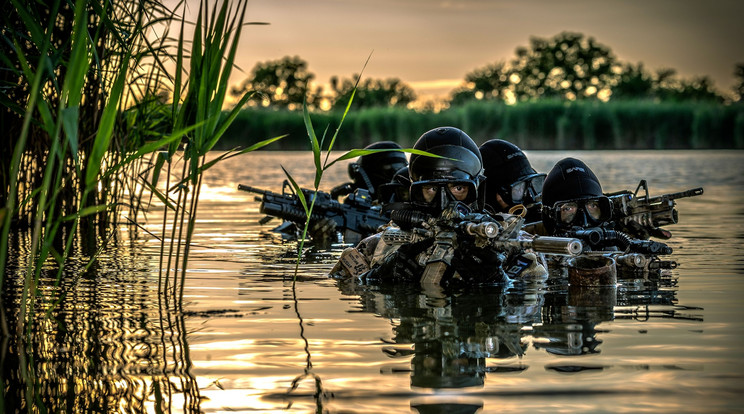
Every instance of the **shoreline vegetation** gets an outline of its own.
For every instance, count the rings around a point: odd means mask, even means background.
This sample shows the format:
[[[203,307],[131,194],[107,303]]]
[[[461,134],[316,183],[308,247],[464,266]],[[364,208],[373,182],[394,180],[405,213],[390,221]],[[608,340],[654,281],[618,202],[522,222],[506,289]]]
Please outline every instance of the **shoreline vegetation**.
[[[257,141],[208,161],[206,157],[251,93],[244,94],[234,110],[223,112],[228,83],[245,18],[247,1],[199,2],[193,34],[186,36],[185,3],[180,3],[172,10],[158,0],[98,2],[94,0],[54,1],[49,4],[15,0],[5,9],[2,52],[5,69],[0,76],[4,84],[0,122],[9,138],[0,144],[0,268],[0,382],[5,386],[0,398],[0,412],[107,412],[125,407],[138,412],[155,400],[156,412],[171,412],[177,394],[183,402],[182,412],[198,412],[199,386],[191,373],[182,301],[190,249],[196,221],[202,174],[218,162],[262,147],[280,137]],[[142,314],[143,329],[153,333],[153,357],[164,372],[148,371],[144,390],[130,383],[106,399],[80,390],[117,389],[100,376],[101,359],[100,322],[80,324],[76,318],[88,311],[98,317],[98,286],[91,295],[79,295],[89,281],[100,282],[107,276],[99,273],[99,257],[124,244],[121,235],[127,233],[129,241],[149,236],[159,243],[159,260],[153,272],[159,314],[150,318],[148,309],[132,307],[132,312]],[[145,213],[157,208],[163,212],[159,231],[147,231]],[[63,366],[69,375],[54,375],[50,366]],[[122,337],[127,335],[126,321],[117,320]],[[136,360],[131,352],[121,359]]]
[[[489,101],[475,101],[439,112],[423,112],[402,108],[379,108],[359,109],[348,113],[336,146],[338,150],[361,148],[379,140],[391,140],[410,148],[422,132],[438,125],[454,125],[468,132],[474,139],[483,141],[494,138],[505,139],[527,150],[696,149],[744,149],[744,103],[729,104],[693,102],[657,102],[645,100],[623,100],[606,102],[549,100],[545,99],[511,105]],[[243,146],[262,137],[288,134],[285,138],[265,148],[268,150],[307,150],[307,133],[301,112],[283,109],[249,108],[241,110],[214,150],[224,150]],[[318,112],[313,114],[317,125],[338,126],[342,113]]]

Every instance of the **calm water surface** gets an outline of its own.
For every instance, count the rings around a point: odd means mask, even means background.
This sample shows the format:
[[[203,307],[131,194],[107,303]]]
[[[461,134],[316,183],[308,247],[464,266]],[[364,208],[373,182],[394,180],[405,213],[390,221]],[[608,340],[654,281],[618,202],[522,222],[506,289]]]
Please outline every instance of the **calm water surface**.
[[[281,163],[307,188],[314,174],[310,153],[256,153],[235,158],[212,169],[206,174],[186,286],[183,312],[162,312],[157,293],[157,240],[143,233],[135,242],[123,226],[122,246],[103,257],[94,278],[80,278],[56,318],[37,333],[49,344],[38,356],[48,364],[45,395],[67,401],[54,405],[65,411],[155,411],[155,400],[164,394],[173,412],[428,412],[631,412],[678,413],[741,412],[744,401],[744,259],[744,151],[632,152],[529,152],[534,168],[544,172],[565,155],[581,158],[597,173],[606,192],[635,188],[641,178],[647,179],[653,196],[703,186],[705,195],[678,201],[680,223],[667,227],[675,235],[669,242],[680,267],[662,276],[623,278],[618,288],[570,289],[559,281],[515,285],[509,289],[486,289],[454,295],[438,302],[414,289],[390,286],[360,286],[326,278],[341,249],[307,253],[293,290],[294,247],[268,231],[278,222],[259,225],[260,214],[253,194],[235,191],[238,183],[281,191]],[[6,404],[23,393],[13,384],[12,357],[5,358]],[[347,180],[345,164],[328,171],[323,189]],[[157,211],[148,216],[150,230],[160,230]],[[163,391],[163,379],[172,386]]]

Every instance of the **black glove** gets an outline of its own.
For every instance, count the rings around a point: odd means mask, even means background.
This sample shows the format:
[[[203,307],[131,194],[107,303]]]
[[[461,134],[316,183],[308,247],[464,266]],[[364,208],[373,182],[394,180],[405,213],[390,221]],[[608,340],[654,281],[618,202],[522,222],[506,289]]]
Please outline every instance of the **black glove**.
[[[490,248],[483,248],[475,246],[474,241],[466,240],[459,243],[452,261],[452,265],[466,283],[506,283],[509,279],[502,267],[505,259],[505,255],[497,250]]]
[[[368,280],[397,281],[417,281],[420,277],[423,271],[424,267],[418,264],[415,258],[432,244],[432,239],[426,239],[421,241],[402,245],[399,249],[383,260],[380,265],[372,269],[365,275]]]

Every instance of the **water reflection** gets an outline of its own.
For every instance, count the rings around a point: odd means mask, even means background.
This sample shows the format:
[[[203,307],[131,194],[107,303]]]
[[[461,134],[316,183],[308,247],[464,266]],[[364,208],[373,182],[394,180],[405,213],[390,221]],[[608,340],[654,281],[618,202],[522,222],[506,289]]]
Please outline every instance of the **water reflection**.
[[[643,178],[653,178],[655,195],[701,185],[706,195],[680,203],[680,223],[671,227],[678,269],[663,275],[618,275],[619,286],[608,290],[572,289],[559,277],[515,286],[503,292],[451,292],[442,300],[402,287],[343,285],[323,277],[335,262],[336,252],[307,251],[303,258],[295,292],[292,288],[296,244],[282,242],[257,223],[261,216],[252,197],[234,189],[239,181],[270,189],[284,180],[278,165],[305,165],[312,172],[312,159],[305,153],[252,154],[250,159],[217,166],[204,180],[221,194],[235,193],[229,202],[223,197],[205,197],[190,263],[183,311],[161,301],[158,290],[156,241],[145,236],[111,246],[93,269],[83,273],[81,265],[69,267],[59,288],[46,288],[37,307],[37,322],[28,343],[6,339],[0,358],[5,407],[0,412],[26,412],[26,400],[37,398],[52,412],[158,412],[224,412],[228,411],[361,412],[513,412],[606,411],[608,406],[623,411],[688,412],[735,411],[741,406],[741,358],[737,358],[742,329],[737,313],[742,289],[742,231],[744,174],[726,172],[741,168],[741,152],[709,154],[611,153],[596,151],[577,155],[592,165],[609,165],[600,178],[609,191],[621,190]],[[10,268],[2,294],[13,326],[24,274]],[[25,257],[29,236],[11,235],[12,257]],[[529,157],[549,169],[564,152],[538,152]],[[346,179],[346,169],[339,168],[339,178],[327,181],[328,186]],[[68,294],[53,311],[50,301],[62,299],[62,291]],[[54,277],[53,264],[42,277]],[[574,402],[581,397],[583,411]]]
[[[54,287],[55,266],[49,266],[41,276],[40,286],[45,286],[37,298],[33,323],[27,336],[13,336],[4,344],[1,375],[5,394],[0,411],[10,413],[27,411],[30,400],[37,411],[41,405],[49,412],[93,413],[126,411],[141,412],[156,410],[165,411],[199,412],[200,394],[191,367],[184,313],[163,304],[158,294],[157,274],[132,271],[138,267],[129,254],[124,253],[114,259],[100,261],[96,267],[85,271],[81,260],[70,263],[60,286]],[[4,292],[4,301],[11,304],[10,309],[18,309],[20,286],[12,286]],[[17,325],[18,312],[8,312],[9,326]],[[17,283],[23,278],[11,277],[8,282]],[[11,267],[9,274],[16,274],[20,271]]]
[[[347,280],[338,281],[338,287],[344,295],[357,295],[362,310],[391,320],[392,340],[380,349],[389,357],[407,363],[408,368],[396,367],[390,371],[395,374],[408,373],[412,391],[459,389],[464,391],[483,388],[490,376],[519,375],[530,367],[523,362],[528,352],[543,352],[563,358],[557,363],[546,364],[545,369],[561,373],[574,373],[603,370],[605,366],[576,357],[600,353],[604,334],[611,331],[601,326],[618,318],[663,317],[703,319],[683,313],[691,309],[676,306],[677,279],[671,271],[654,274],[620,274],[618,285],[598,287],[570,286],[559,270],[553,270],[546,280],[518,281],[508,288],[490,287],[449,292],[444,296],[432,297],[418,287],[389,284],[369,285]],[[436,400],[412,401],[412,407],[421,412],[473,412],[482,407],[482,401],[460,402],[462,395],[450,398],[438,394]]]

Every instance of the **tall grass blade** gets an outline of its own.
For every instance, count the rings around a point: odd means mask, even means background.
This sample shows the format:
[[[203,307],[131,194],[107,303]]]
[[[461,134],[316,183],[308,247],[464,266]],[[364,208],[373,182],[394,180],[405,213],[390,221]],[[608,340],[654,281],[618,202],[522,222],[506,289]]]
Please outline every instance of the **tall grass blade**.
[[[320,147],[309,113],[306,100],[303,100],[303,118],[305,126],[310,142],[316,173],[314,182],[314,186],[316,189],[319,187],[322,176],[322,168],[320,158]]]
[[[101,161],[109,147],[111,140],[118,109],[118,103],[122,95],[125,85],[129,59],[129,55],[126,53],[122,59],[121,67],[111,90],[108,100],[108,104],[104,109],[98,131],[96,135],[87,166],[85,179],[86,187],[86,191],[91,191],[96,184],[97,176],[100,171]]]

